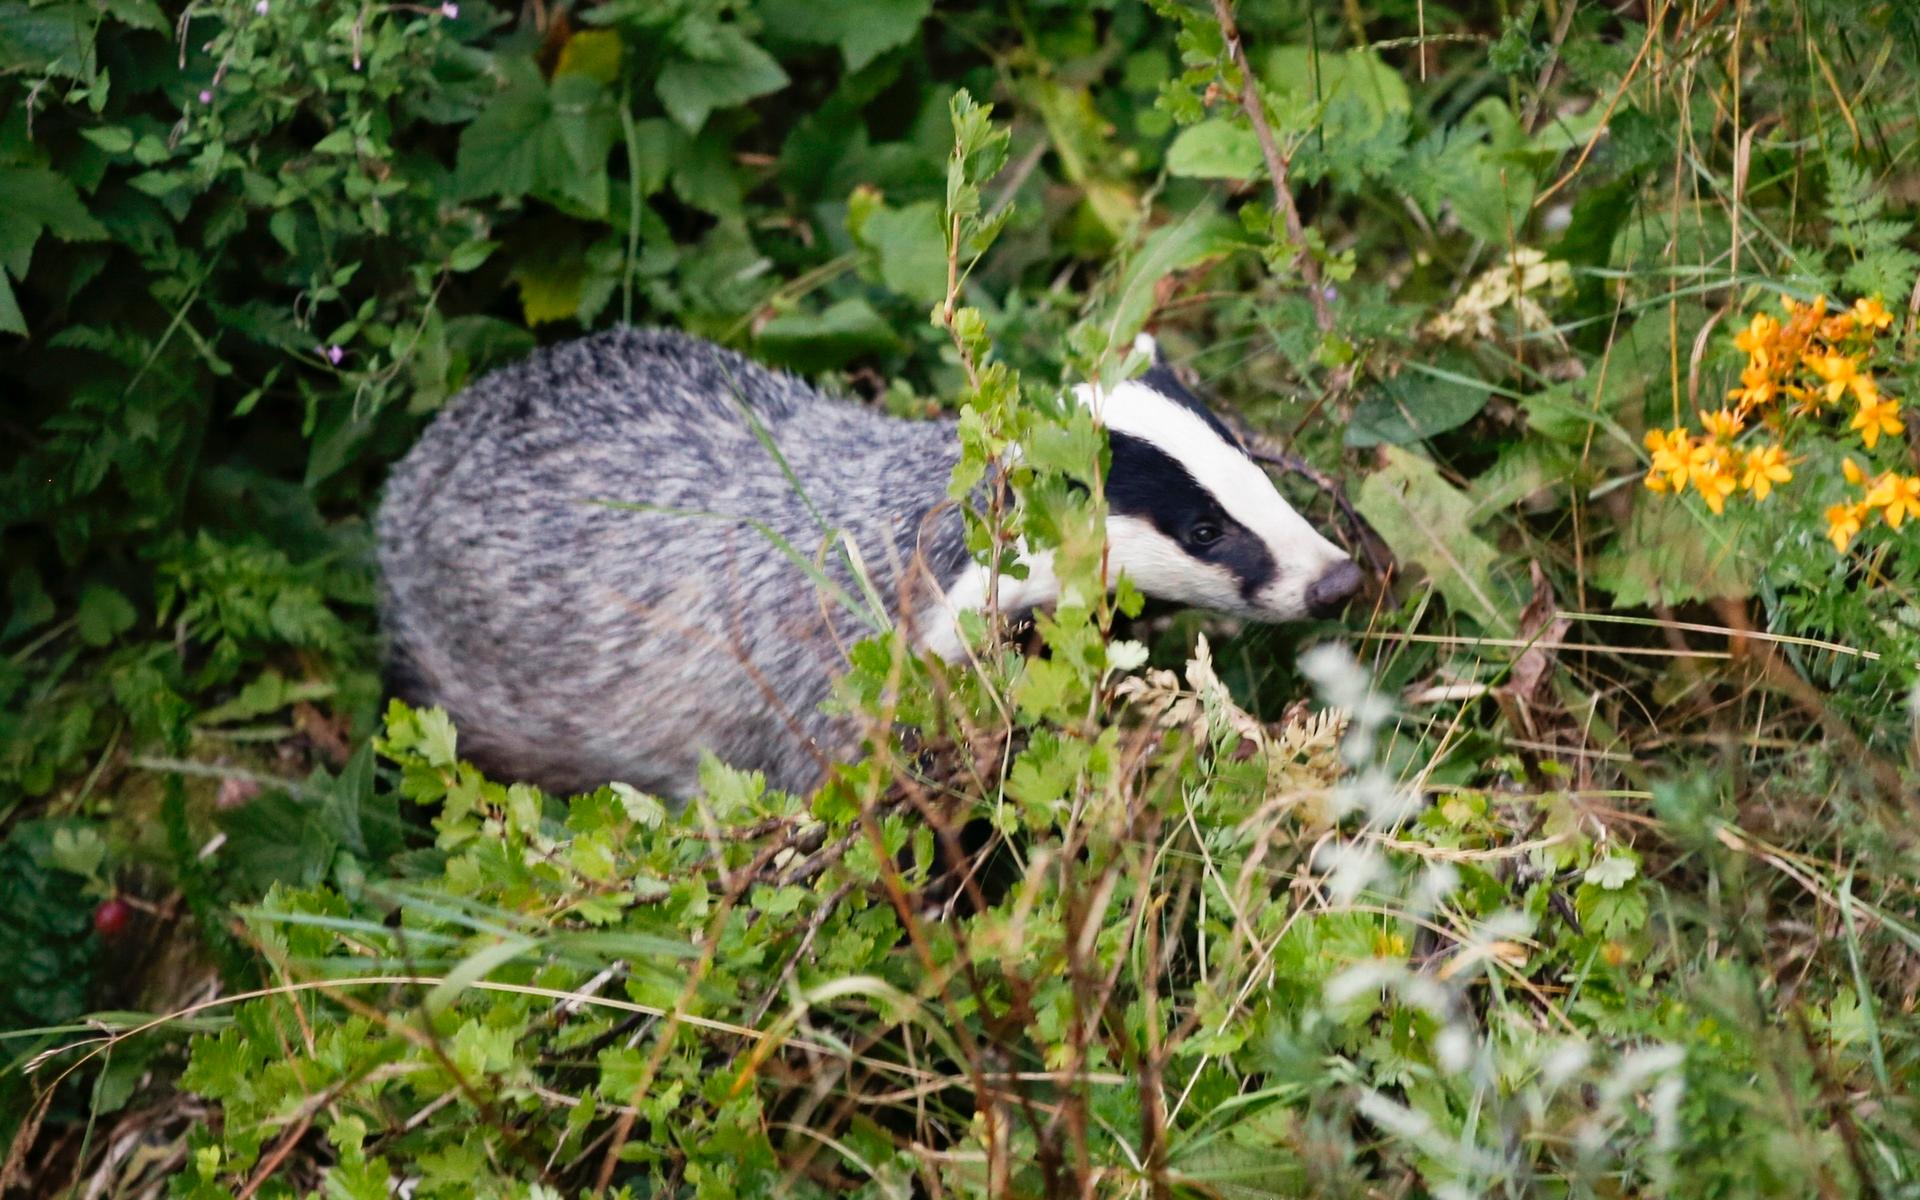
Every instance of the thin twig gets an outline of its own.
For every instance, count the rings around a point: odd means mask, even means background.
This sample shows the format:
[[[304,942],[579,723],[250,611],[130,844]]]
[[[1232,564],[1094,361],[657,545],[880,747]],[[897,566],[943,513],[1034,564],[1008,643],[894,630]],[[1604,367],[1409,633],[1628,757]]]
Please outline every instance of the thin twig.
[[[1282,217],[1288,238],[1295,248],[1295,264],[1307,286],[1319,330],[1323,333],[1330,332],[1335,322],[1323,288],[1319,265],[1310,252],[1301,219],[1289,183],[1289,161],[1281,152],[1269,123],[1257,80],[1248,62],[1228,0],[1213,0],[1213,9],[1228,52],[1241,77],[1238,100],[1249,119],[1262,151],[1275,195],[1275,207]]]

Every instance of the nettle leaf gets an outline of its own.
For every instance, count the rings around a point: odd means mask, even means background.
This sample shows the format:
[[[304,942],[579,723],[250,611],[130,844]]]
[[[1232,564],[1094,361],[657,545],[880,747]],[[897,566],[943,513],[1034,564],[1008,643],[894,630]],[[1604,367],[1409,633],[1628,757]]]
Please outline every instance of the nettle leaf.
[[[105,239],[109,233],[88,211],[71,182],[50,170],[34,167],[0,166],[0,196],[6,199],[0,206],[0,266],[17,279],[25,275],[34,245],[44,231],[63,241],[92,241]]]
[[[1410,452],[1386,446],[1387,466],[1366,478],[1355,505],[1399,558],[1422,566],[1455,611],[1474,617],[1486,628],[1504,633],[1514,629],[1512,599],[1494,576],[1500,552],[1472,532],[1473,503],[1469,497],[1445,481],[1430,461]]]
[[[713,110],[735,106],[785,87],[790,79],[777,62],[733,25],[715,25],[703,29],[700,39],[682,38],[681,49],[689,57],[678,57],[666,63],[655,83],[656,94],[669,114],[690,133],[697,133]]]
[[[860,0],[856,3],[821,5],[804,0],[777,0],[756,7],[771,32],[798,41],[838,46],[849,71],[859,71],[879,55],[909,41],[932,10],[932,0]]]
[[[1253,178],[1263,172],[1262,154],[1256,137],[1251,128],[1224,118],[1211,118],[1182,130],[1166,152],[1166,168],[1169,174],[1179,177],[1242,180]]]
[[[502,66],[510,85],[488,103],[461,135],[454,177],[454,193],[463,200],[491,196],[511,199],[530,194],[576,215],[605,218],[609,204],[607,157],[619,133],[618,115],[609,92],[599,80],[583,73],[560,75],[548,86],[530,60],[509,60]]]

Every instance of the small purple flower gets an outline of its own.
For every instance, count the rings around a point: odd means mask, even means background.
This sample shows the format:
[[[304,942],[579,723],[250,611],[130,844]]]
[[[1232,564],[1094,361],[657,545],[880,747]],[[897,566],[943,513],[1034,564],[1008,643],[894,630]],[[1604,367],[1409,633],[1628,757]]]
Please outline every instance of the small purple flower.
[[[451,0],[444,0],[439,10],[444,17],[449,20],[456,19],[459,14],[459,6]]]
[[[1322,290],[1322,294],[1325,301],[1329,303],[1337,302],[1339,296],[1338,289],[1332,285],[1325,285]]]
[[[256,0],[254,6],[254,10],[257,15],[265,16],[269,11],[269,0]]]
[[[338,366],[344,358],[344,350],[338,344],[325,347],[315,347],[316,353],[327,359],[332,364]]]
[[[213,92],[209,89],[203,89],[199,94],[198,99],[203,104],[211,104],[213,99]]]

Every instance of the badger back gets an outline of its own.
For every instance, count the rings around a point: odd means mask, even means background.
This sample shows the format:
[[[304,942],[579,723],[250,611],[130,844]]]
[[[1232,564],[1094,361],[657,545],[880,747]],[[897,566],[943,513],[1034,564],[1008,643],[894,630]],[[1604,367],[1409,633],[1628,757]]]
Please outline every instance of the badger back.
[[[802,790],[818,778],[822,762],[845,749],[848,730],[820,712],[848,643],[868,630],[864,617],[833,597],[863,595],[828,535],[844,533],[885,603],[911,584],[916,558],[953,572],[966,557],[958,520],[938,516],[957,449],[949,425],[897,421],[833,398],[703,341],[673,333],[618,330],[548,349],[481,381],[451,402],[392,474],[377,523],[393,688],[410,701],[445,706],[460,729],[462,754],[497,773],[565,791],[618,779],[675,797],[693,792],[702,751],[767,774],[774,785]]]

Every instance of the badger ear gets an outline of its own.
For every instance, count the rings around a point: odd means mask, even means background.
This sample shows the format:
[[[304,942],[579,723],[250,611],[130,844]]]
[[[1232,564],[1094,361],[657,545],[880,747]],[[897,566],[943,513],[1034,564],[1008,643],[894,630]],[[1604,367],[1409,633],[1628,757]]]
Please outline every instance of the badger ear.
[[[1165,365],[1168,361],[1163,350],[1159,346],[1156,339],[1150,334],[1143,331],[1137,335],[1134,341],[1134,347],[1135,351],[1145,355],[1153,365],[1158,366]]]

